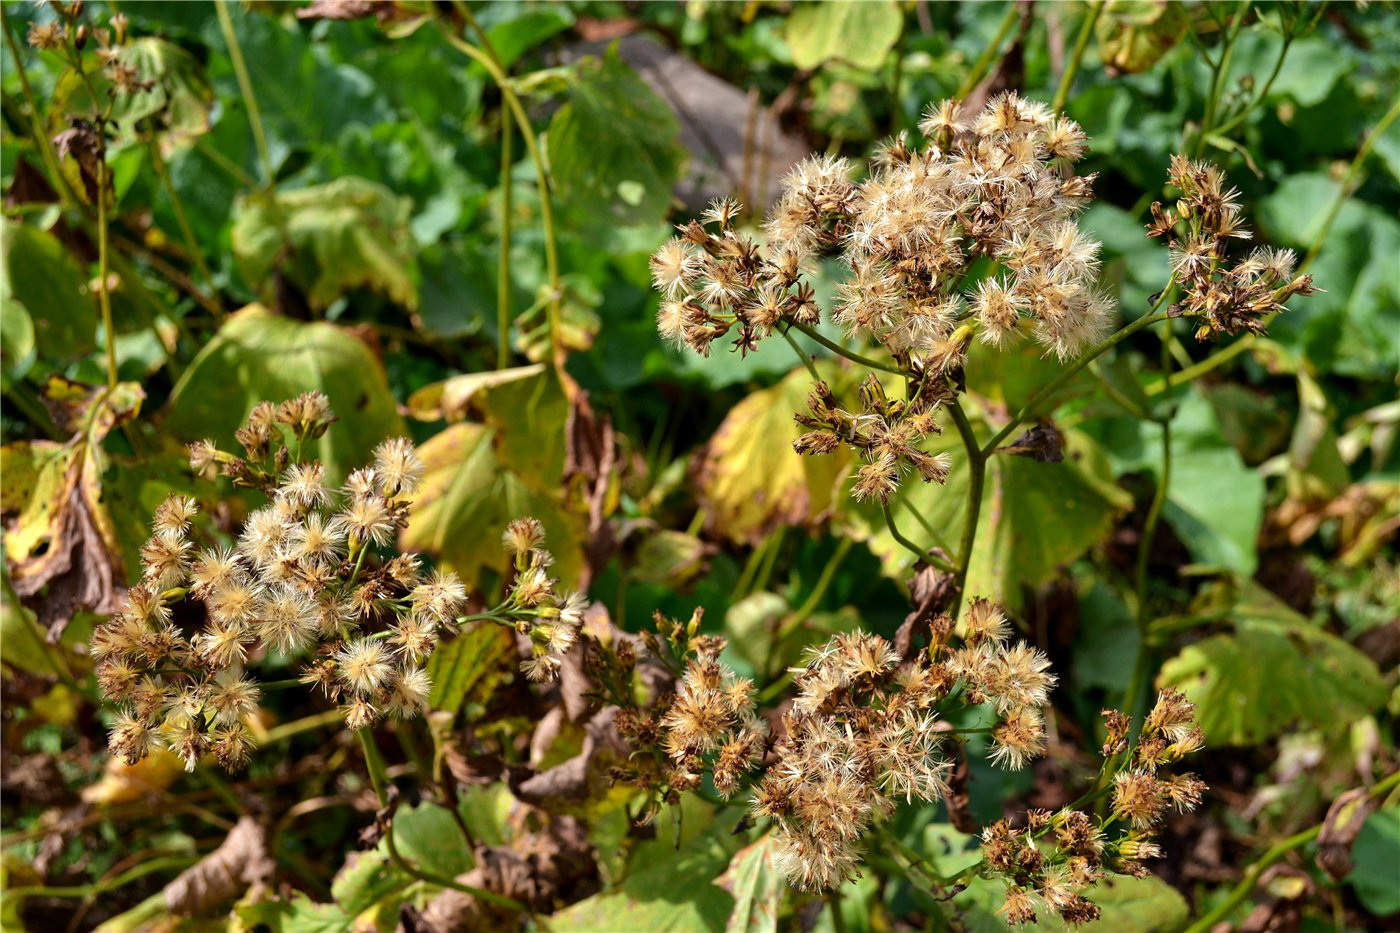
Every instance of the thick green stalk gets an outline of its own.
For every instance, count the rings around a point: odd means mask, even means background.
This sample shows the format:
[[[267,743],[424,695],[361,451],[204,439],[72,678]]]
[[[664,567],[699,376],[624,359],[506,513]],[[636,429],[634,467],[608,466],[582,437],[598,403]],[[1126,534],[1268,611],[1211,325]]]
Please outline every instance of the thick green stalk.
[[[98,255],[99,272],[98,289],[99,305],[103,324],[106,353],[108,385],[109,389],[115,389],[118,381],[118,367],[116,355],[116,337],[113,324],[109,290],[109,236],[106,204],[107,170],[104,147],[103,154],[97,165],[97,209]]]
[[[221,29],[228,47],[230,58],[248,114],[250,126],[264,171],[266,188],[274,187],[275,173],[257,101],[232,20],[227,9],[227,0],[215,0],[215,6]]]
[[[964,588],[974,546],[984,488],[987,454],[979,447],[971,425],[955,398],[949,405],[949,410],[963,442],[968,460],[970,482],[963,529],[955,571],[957,591],[954,597],[953,614],[957,614],[962,602]]]
[[[783,336],[790,345],[794,351],[799,357],[814,381],[820,381],[821,377],[815,366],[811,357],[807,354],[790,334],[790,326],[782,326],[779,329]]]
[[[1104,0],[1094,0],[1086,14],[1077,37],[1075,45],[1051,104],[1051,109],[1057,113],[1062,110],[1068,98],[1090,38],[1103,10],[1105,4]]]
[[[994,36],[975,62],[961,83],[955,95],[959,99],[963,99],[979,84],[999,52],[1003,41],[1010,32],[1017,18],[1017,3],[1008,1],[1006,11]]]
[[[509,336],[511,319],[510,314],[510,257],[512,214],[512,191],[511,174],[513,158],[512,147],[513,132],[510,121],[502,117],[501,168],[500,172],[501,210],[498,279],[497,323],[498,327],[497,354],[497,369],[506,369],[510,362],[510,349]]]
[[[552,361],[556,369],[563,370],[564,356],[560,327],[562,291],[548,170],[528,116],[486,33],[479,25],[467,4],[459,0],[453,0],[453,8],[474,31],[482,43],[482,48],[475,47],[447,28],[440,29],[448,42],[482,66],[496,83],[519,128],[536,172],[540,196],[541,221],[545,238],[546,269],[550,290],[548,301]]]
[[[895,523],[892,512],[887,504],[882,504],[882,513],[887,527],[896,542],[914,554],[918,560],[928,563],[947,573],[955,572],[954,567],[947,561],[928,550],[921,547],[901,533]]]

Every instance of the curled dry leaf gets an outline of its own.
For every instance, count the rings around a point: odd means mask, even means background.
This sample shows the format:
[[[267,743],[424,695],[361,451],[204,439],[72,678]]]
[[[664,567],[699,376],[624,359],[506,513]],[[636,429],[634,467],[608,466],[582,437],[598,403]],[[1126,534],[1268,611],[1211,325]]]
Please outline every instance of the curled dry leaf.
[[[221,845],[202,860],[182,873],[166,886],[163,893],[166,906],[171,913],[188,916],[204,913],[236,898],[249,888],[260,889],[270,883],[277,866],[268,851],[267,829],[258,819],[246,815],[240,818]]]
[[[49,640],[56,643],[68,621],[78,609],[107,614],[119,608],[125,573],[115,527],[103,501],[102,476],[106,462],[100,443],[112,429],[136,416],[146,394],[136,383],[121,383],[112,388],[90,386],[53,376],[43,388],[43,400],[60,428],[73,434],[67,443],[37,440],[15,442],[0,451],[6,486],[0,505],[5,521],[5,553],[15,591],[35,613]]]
[[[1346,791],[1335,799],[1329,808],[1317,838],[1318,849],[1316,857],[1316,864],[1334,880],[1340,880],[1350,873],[1355,866],[1351,854],[1352,845],[1371,811],[1369,792],[1365,787]]]

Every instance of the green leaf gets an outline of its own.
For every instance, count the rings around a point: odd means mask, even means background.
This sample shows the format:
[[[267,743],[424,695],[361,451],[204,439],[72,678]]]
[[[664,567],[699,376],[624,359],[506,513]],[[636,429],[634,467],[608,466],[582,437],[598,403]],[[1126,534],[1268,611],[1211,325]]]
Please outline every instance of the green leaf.
[[[631,560],[629,573],[632,578],[643,582],[678,587],[692,579],[702,570],[707,550],[705,544],[697,536],[665,528],[646,533]]]
[[[455,639],[441,642],[433,651],[427,668],[432,684],[429,701],[430,708],[458,713],[470,697],[484,699],[494,685],[514,652],[514,643],[508,630],[493,623],[482,622],[463,626]]]
[[[549,917],[549,927],[559,933],[581,933],[604,930],[614,933],[692,933],[725,930],[734,908],[735,898],[711,882],[730,862],[734,846],[729,831],[734,821],[720,814],[706,831],[675,851],[668,840],[658,839],[639,847],[632,860],[632,871],[619,889],[596,894],[570,906]]]
[[[315,451],[331,476],[339,478],[369,460],[374,446],[385,437],[402,434],[405,428],[385,379],[383,367],[364,343],[337,326],[323,322],[307,323],[276,315],[256,304],[232,314],[190,365],[172,393],[167,428],[185,442],[210,437],[227,449],[235,450],[233,434],[254,405],[263,400],[280,401],[310,390],[324,391],[339,419],[318,442]]]
[[[4,335],[7,345],[13,332],[18,340],[24,340],[24,323],[11,318],[26,312],[31,324],[30,346],[40,357],[57,362],[68,362],[93,350],[98,312],[92,296],[84,289],[85,276],[81,268],[55,236],[37,228],[6,220],[0,223],[0,305],[4,305]],[[26,351],[22,344],[4,351],[6,360],[21,360]],[[11,303],[17,303],[17,309],[10,310]]]
[[[240,197],[235,206],[231,237],[234,256],[243,279],[261,291],[265,301],[273,298],[279,270],[304,291],[312,308],[322,309],[355,288],[368,288],[409,309],[417,308],[417,276],[410,227],[411,202],[377,183],[348,175],[326,184],[275,193],[257,192]]]
[[[6,380],[15,380],[23,378],[33,364],[36,354],[35,334],[33,321],[27,309],[21,301],[0,294],[0,374]]]
[[[415,807],[401,807],[395,812],[392,824],[396,848],[400,855],[411,864],[427,872],[450,878],[469,871],[475,865],[471,852],[451,812],[438,804],[425,802]]]
[[[800,366],[774,387],[752,392],[730,410],[702,453],[698,471],[701,500],[708,513],[708,525],[732,541],[754,544],[777,526],[814,523],[837,502],[849,458],[845,449],[831,455],[801,456],[791,446],[804,431],[793,421],[793,412],[806,410],[806,399],[811,383],[810,374]],[[824,374],[830,379],[835,367],[823,367]]]
[[[1173,933],[1185,925],[1190,913],[1189,906],[1181,894],[1161,879],[1151,876],[1140,878],[1111,874],[1083,893],[1102,910],[1099,920],[1073,928],[1084,933],[1119,933],[1130,930],[1134,933]],[[1010,927],[997,912],[1004,902],[1005,884],[1000,880],[974,877],[966,890],[953,899],[969,928],[984,933],[1011,933],[1063,933],[1066,925],[1049,911],[1041,910],[1037,923]]]
[[[904,19],[895,0],[869,0],[869,2],[837,2],[807,3],[796,8],[787,19],[784,36],[792,55],[793,64],[799,69],[810,70],[830,60],[841,60],[859,68],[870,70],[879,68],[899,37]]]
[[[1232,609],[1233,631],[1214,635],[1189,645],[1162,667],[1158,686],[1180,688],[1197,706],[1197,717],[1208,745],[1252,745],[1299,728],[1337,728],[1366,714],[1386,702],[1386,687],[1373,662],[1350,644],[1308,622],[1252,583]]]
[[[412,502],[409,523],[401,535],[400,548],[431,554],[460,574],[470,586],[484,567],[504,572],[508,561],[499,539],[508,521],[527,515],[540,519],[546,530],[549,547],[556,559],[553,571],[565,584],[578,579],[582,558],[578,543],[580,532],[575,518],[558,506],[549,491],[536,491],[509,469],[504,469],[495,449],[500,433],[489,425],[462,423],[448,427],[418,448],[426,469],[423,485]]]
[[[664,217],[670,205],[672,189],[685,156],[677,141],[678,124],[669,107],[611,50],[603,58],[581,61],[569,86],[569,101],[554,114],[548,130],[548,150],[551,176],[564,208],[574,217],[594,226],[652,223]],[[624,192],[640,193],[640,197],[626,198]]]
[[[1130,504],[1127,494],[1107,480],[1096,443],[1078,432],[1067,433],[1065,457],[1061,463],[1044,463],[1023,457],[995,454],[988,462],[976,540],[968,573],[967,592],[1020,606],[1022,587],[1038,585],[1100,541],[1112,526],[1115,516]],[[901,534],[922,545],[937,545],[952,553],[962,537],[969,480],[966,453],[951,427],[928,450],[949,452],[954,464],[945,486],[921,483],[916,477],[906,478],[890,505]],[[862,506],[858,512],[870,536],[870,548],[883,559],[888,576],[900,580],[915,558],[892,537],[877,509]]]
[[[243,925],[241,929],[266,929],[274,933],[350,933],[354,920],[338,904],[324,904],[311,901],[305,894],[297,894],[290,900],[272,899],[251,903],[239,903],[232,912]]]
[[[112,118],[122,131],[121,140],[135,141],[146,133],[139,121],[152,120],[161,136],[162,148],[166,152],[203,134],[209,129],[213,98],[213,90],[198,60],[177,45],[157,37],[139,37],[121,47],[121,63],[135,69],[138,79],[151,84],[149,89],[114,95]]]
[[[1395,884],[1395,867],[1400,864],[1400,807],[1391,806],[1372,813],[1363,825],[1352,847],[1352,856],[1356,865],[1345,880],[1351,885],[1360,901],[1377,917],[1390,916],[1400,911],[1400,887]]]
[[[1109,0],[1095,26],[1095,32],[1100,44],[1099,57],[1109,71],[1136,73],[1148,70],[1180,41],[1189,25],[1189,19],[1176,4],[1165,0]]]
[[[724,929],[726,933],[776,933],[778,916],[786,886],[786,879],[775,863],[775,853],[771,834],[766,834],[757,841],[743,848],[733,856],[727,869],[714,882],[734,895],[735,903]]]
[[[461,374],[423,387],[412,394],[406,403],[408,413],[418,419],[428,421],[444,420],[458,421],[465,417],[469,409],[469,404],[478,394],[498,385],[539,376],[547,370],[544,363],[525,366]]]
[[[352,864],[338,873],[332,885],[332,895],[343,911],[351,916],[357,916],[372,907],[378,902],[413,883],[414,879],[389,862],[385,853],[375,850],[359,853]]]

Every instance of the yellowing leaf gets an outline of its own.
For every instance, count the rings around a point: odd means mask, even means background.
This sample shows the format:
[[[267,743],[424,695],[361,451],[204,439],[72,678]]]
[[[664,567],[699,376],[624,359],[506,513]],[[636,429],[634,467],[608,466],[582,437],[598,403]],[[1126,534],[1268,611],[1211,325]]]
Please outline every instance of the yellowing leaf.
[[[1112,71],[1136,73],[1149,69],[1180,41],[1189,25],[1189,20],[1178,4],[1164,0],[1109,0],[1094,29],[1100,43],[1100,57],[1106,67]]]
[[[470,584],[485,567],[504,573],[508,559],[499,540],[507,522],[525,514],[541,520],[547,532],[548,546],[557,560],[551,572],[567,584],[578,579],[582,559],[577,542],[580,534],[576,519],[556,505],[554,498],[545,492],[532,490],[519,476],[503,468],[494,448],[499,436],[496,429],[477,423],[454,424],[425,443],[418,450],[426,468],[425,481],[412,502],[409,522],[400,539],[400,548],[429,553],[460,574]]]
[[[1208,745],[1246,745],[1260,743],[1291,729],[1326,728],[1349,723],[1384,704],[1388,693],[1374,662],[1348,643],[1313,624],[1252,584],[1230,609],[1234,631],[1213,635],[1189,645],[1162,667],[1158,686],[1180,688],[1197,706],[1197,718]]]
[[[131,765],[118,758],[108,758],[102,778],[82,790],[81,795],[84,802],[96,805],[110,805],[134,801],[169,787],[183,772],[183,762],[176,756],[164,748],[153,748],[148,756]]]
[[[725,933],[776,933],[778,913],[786,887],[786,879],[775,863],[775,856],[771,834],[767,834],[734,854],[727,869],[714,883],[730,892],[735,898],[734,907],[725,926]]]
[[[172,394],[167,428],[185,442],[211,437],[226,449],[236,450],[233,434],[255,404],[264,400],[280,401],[310,390],[324,391],[339,419],[319,441],[314,455],[324,462],[330,475],[340,477],[370,459],[374,445],[384,438],[405,432],[381,364],[364,343],[336,325],[324,322],[303,322],[276,315],[259,305],[251,305],[230,316],[185,372]]]
[[[499,370],[461,374],[423,387],[412,394],[405,405],[409,414],[418,419],[428,421],[440,420],[457,421],[466,416],[472,399],[492,387],[540,375],[546,371],[546,365],[541,363]]]
[[[851,459],[844,448],[835,454],[802,457],[791,446],[803,431],[793,420],[794,412],[806,410],[806,399],[811,383],[810,374],[800,366],[775,386],[752,393],[729,412],[701,456],[698,473],[701,499],[709,513],[709,525],[734,542],[755,543],[777,526],[809,524],[820,520],[835,504]]]

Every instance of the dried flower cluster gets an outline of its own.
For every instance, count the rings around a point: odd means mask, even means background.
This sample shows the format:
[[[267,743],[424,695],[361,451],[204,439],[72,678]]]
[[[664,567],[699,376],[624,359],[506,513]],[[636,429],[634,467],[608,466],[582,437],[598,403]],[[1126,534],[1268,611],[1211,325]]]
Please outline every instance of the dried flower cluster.
[[[1103,333],[1113,306],[1095,289],[1098,244],[1084,236],[1072,219],[1091,197],[1092,176],[1074,177],[1069,168],[1084,155],[1086,138],[1078,125],[1041,105],[1005,92],[973,115],[952,99],[930,109],[920,127],[927,141],[923,149],[910,146],[902,135],[880,148],[867,179],[857,184],[845,159],[814,156],[787,175],[781,197],[766,220],[767,254],[733,224],[739,208],[731,201],[719,202],[656,253],[652,262],[655,285],[667,296],[659,313],[659,329],[665,337],[706,355],[712,342],[737,327],[736,347],[747,350],[782,323],[816,324],[822,316],[804,275],[818,256],[838,252],[851,272],[839,288],[832,318],[853,334],[867,334],[918,370],[947,371],[959,367],[974,336],[1000,347],[1026,323],[1038,341],[1061,357],[1073,356]]]
[[[1001,610],[986,600],[975,600],[965,615],[961,645],[951,646],[952,620],[942,615],[933,621],[931,645],[905,664],[885,638],[860,632],[845,633],[810,649],[802,667],[792,668],[796,697],[768,738],[768,727],[753,714],[752,682],[734,675],[717,660],[724,641],[707,635],[680,641],[680,653],[689,653],[674,693],[663,712],[629,710],[623,731],[639,750],[639,765],[619,775],[674,801],[676,792],[698,788],[707,769],[718,792],[727,797],[752,786],[752,816],[772,822],[780,865],[792,883],[805,890],[825,890],[859,874],[861,841],[871,824],[890,816],[899,800],[935,801],[946,793],[950,743],[960,739],[952,718],[987,703],[996,717],[989,758],[1000,767],[1020,768],[1045,749],[1044,707],[1055,680],[1041,651],[1009,642],[1009,626]],[[645,766],[647,751],[661,766]]]
[[[1269,317],[1284,310],[1284,303],[1295,294],[1308,295],[1315,293],[1310,274],[1294,275],[1296,257],[1290,249],[1257,248],[1233,266],[1227,265],[1230,239],[1250,239],[1251,233],[1242,226],[1237,189],[1229,188],[1224,174],[1213,165],[1176,155],[1171,160],[1168,182],[1181,193],[1174,206],[1165,210],[1159,201],[1152,204],[1153,222],[1148,226],[1149,236],[1168,236],[1174,280],[1182,286],[1186,301],[1172,311],[1202,319],[1195,336],[1199,339],[1246,330],[1255,334],[1264,334]]]
[[[1134,747],[1129,746],[1130,717],[1118,711],[1104,710],[1107,734],[1098,790],[1079,802],[1083,804],[1111,793],[1111,810],[1105,818],[1096,818],[1072,805],[1053,814],[1044,810],[1031,810],[1024,828],[1014,829],[1003,819],[983,831],[982,847],[987,873],[1000,877],[1006,884],[1006,899],[1000,911],[1011,925],[1034,922],[1040,909],[1049,909],[1071,924],[1097,920],[1100,909],[1083,895],[1109,871],[1144,876],[1148,871],[1143,861],[1162,854],[1154,840],[1154,828],[1168,810],[1187,811],[1198,805],[1206,785],[1192,774],[1164,775],[1161,769],[1202,748],[1201,732],[1193,721],[1194,707],[1178,692],[1171,690],[1161,692]],[[1107,832],[1120,823],[1128,830],[1111,840]]]
[[[191,465],[200,473],[215,468],[233,482],[265,491],[270,503],[249,515],[233,547],[199,541],[194,500],[174,495],[156,511],[153,535],[142,550],[143,582],[129,590],[123,613],[99,628],[91,641],[100,685],[107,697],[124,704],[109,739],[113,752],[134,763],[158,743],[180,755],[189,770],[208,752],[231,771],[244,765],[253,742],[244,720],[257,710],[263,689],[246,668],[268,654],[305,659],[298,678],[275,686],[312,685],[341,705],[348,727],[368,727],[386,714],[408,719],[421,714],[431,686],[423,666],[445,627],[455,627],[466,602],[466,587],[450,572],[425,573],[416,555],[387,553],[407,519],[408,504],[424,468],[407,438],[388,439],[375,450],[373,464],[353,471],[338,491],[327,486],[323,464],[294,457],[334,421],[325,396],[312,392],[277,405],[260,403],[236,435],[245,456],[223,452],[207,441],[191,446]],[[528,636],[534,649],[522,668],[533,680],[551,679],[559,668],[558,654],[572,644],[584,608],[580,598],[561,596],[545,572],[550,562],[539,523],[522,519],[506,531],[517,569],[506,603],[481,618],[512,626]],[[174,621],[177,612],[182,620],[202,613],[203,625],[189,635]]]
[[[860,502],[873,498],[886,504],[904,475],[915,471],[924,482],[945,483],[952,463],[947,453],[931,454],[918,445],[943,431],[934,418],[938,407],[949,396],[945,381],[926,375],[912,386],[907,400],[888,400],[880,381],[871,373],[858,389],[862,412],[845,412],[826,383],[818,380],[808,398],[809,414],[795,414],[796,422],[809,430],[794,442],[794,449],[801,454],[821,454],[833,452],[843,443],[858,452],[865,463],[857,471],[851,494]]]

